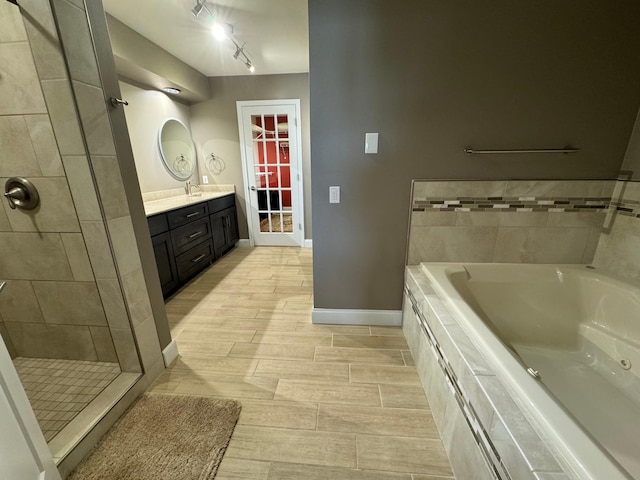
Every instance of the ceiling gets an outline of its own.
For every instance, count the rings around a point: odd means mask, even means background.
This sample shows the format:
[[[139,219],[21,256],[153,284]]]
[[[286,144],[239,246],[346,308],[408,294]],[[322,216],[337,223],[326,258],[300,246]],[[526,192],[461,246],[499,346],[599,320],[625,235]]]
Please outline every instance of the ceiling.
[[[250,74],[242,62],[233,58],[235,47],[229,39],[218,41],[210,34],[214,19],[204,11],[196,19],[191,12],[196,0],[102,0],[106,12],[206,76],[229,76]],[[216,20],[233,25],[233,37],[241,45],[246,42],[245,50],[255,67],[255,75],[309,72],[308,50],[308,17],[307,0],[219,0],[215,3],[206,1],[207,6],[214,15]]]

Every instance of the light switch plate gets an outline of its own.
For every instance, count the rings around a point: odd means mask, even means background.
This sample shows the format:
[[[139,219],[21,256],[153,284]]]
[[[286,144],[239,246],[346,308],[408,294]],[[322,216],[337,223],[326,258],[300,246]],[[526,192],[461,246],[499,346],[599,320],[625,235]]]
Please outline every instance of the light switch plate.
[[[365,133],[365,154],[373,154],[378,153],[378,139],[379,133]]]
[[[329,203],[333,203],[335,204],[340,203],[340,187],[338,186],[330,186],[329,189]]]
[[[209,183],[208,176],[203,174],[202,179],[203,184],[207,184]]]

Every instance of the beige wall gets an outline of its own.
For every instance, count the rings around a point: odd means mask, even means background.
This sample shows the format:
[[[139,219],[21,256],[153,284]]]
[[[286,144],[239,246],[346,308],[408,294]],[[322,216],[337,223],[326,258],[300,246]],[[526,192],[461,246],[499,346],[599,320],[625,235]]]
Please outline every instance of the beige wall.
[[[233,183],[236,187],[239,225],[241,238],[248,238],[247,219],[245,204],[246,198],[243,179],[236,105],[236,101],[251,100],[292,99],[301,99],[301,110],[303,182],[305,211],[305,238],[311,238],[311,180],[309,122],[309,87],[307,74],[293,74],[289,75],[272,75],[210,78],[211,100],[191,105],[191,126],[200,164],[200,175],[208,175],[210,183],[224,185]],[[206,156],[212,152],[224,159],[226,167],[221,173],[217,174],[208,171],[203,165]]]
[[[314,251],[314,301],[317,308],[400,310],[411,179],[527,179],[616,178],[640,102],[637,23],[640,19],[640,3],[628,0],[613,4],[605,0],[592,1],[587,9],[580,0],[535,2],[504,0],[493,2],[449,2],[442,0],[348,0],[309,0],[310,68]],[[548,148],[572,144],[583,149],[575,155],[468,156],[463,148]],[[363,154],[364,132],[380,132],[380,149],[377,155]],[[342,186],[342,204],[329,205],[328,186]]]
[[[166,118],[178,118],[190,129],[190,122],[189,107],[173,100],[167,94],[153,89],[136,86],[121,80],[119,83],[123,98],[130,103],[124,110],[141,191],[144,193],[175,188],[184,187],[185,181],[177,180],[169,174],[162,161],[158,143],[159,129]],[[197,169],[189,180],[195,183],[199,183]]]

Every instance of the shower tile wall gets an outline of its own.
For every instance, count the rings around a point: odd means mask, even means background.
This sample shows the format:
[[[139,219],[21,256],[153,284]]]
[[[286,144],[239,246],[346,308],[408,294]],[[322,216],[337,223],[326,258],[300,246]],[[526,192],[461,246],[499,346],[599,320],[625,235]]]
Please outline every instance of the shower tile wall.
[[[80,219],[76,211],[49,113],[28,39],[27,31],[16,7],[3,1],[0,6],[0,94],[3,100],[0,104],[0,186],[10,176],[24,176],[33,181],[40,193],[41,206],[32,212],[11,209],[3,198],[0,210],[0,278],[8,282],[0,298],[1,332],[13,356],[70,359],[117,362],[117,357],[81,230]],[[64,75],[64,69],[48,69],[49,73]],[[27,24],[30,32],[37,31],[41,42],[42,32]],[[35,13],[34,22],[43,15]],[[47,66],[53,63],[47,59]]]
[[[640,181],[617,181],[614,191],[610,209],[607,216],[593,263],[596,267],[608,270],[636,282],[640,281]]]
[[[616,181],[601,180],[587,181],[418,181],[414,183],[408,254],[408,264],[413,265],[423,261],[545,263],[589,263],[593,259]]]

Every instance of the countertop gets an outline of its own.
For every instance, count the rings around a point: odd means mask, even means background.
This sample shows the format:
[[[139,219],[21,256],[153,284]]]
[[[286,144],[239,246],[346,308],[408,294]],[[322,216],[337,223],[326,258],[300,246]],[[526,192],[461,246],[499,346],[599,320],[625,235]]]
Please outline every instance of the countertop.
[[[147,217],[161,213],[204,202],[217,198],[229,195],[233,195],[236,192],[230,191],[224,192],[202,192],[201,195],[188,196],[185,194],[154,200],[144,202],[145,213]]]

